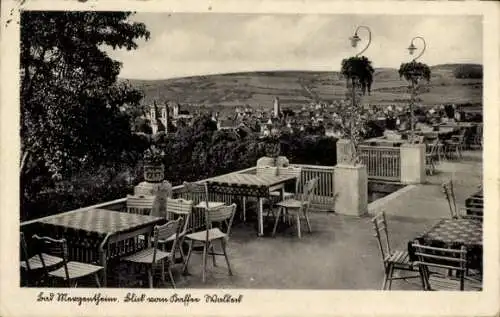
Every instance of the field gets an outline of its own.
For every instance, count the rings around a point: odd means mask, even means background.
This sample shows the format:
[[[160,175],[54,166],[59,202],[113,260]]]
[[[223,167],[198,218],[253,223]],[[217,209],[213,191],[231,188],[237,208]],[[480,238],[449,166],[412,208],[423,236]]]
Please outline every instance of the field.
[[[316,101],[330,101],[334,99],[341,99],[346,94],[345,81],[338,72],[286,71],[257,72],[237,73],[189,77],[150,81],[146,80],[128,80],[134,87],[142,89],[145,95],[143,104],[151,104],[154,99],[159,102],[174,101],[183,104],[200,104],[208,107],[215,111],[228,110],[238,106],[250,105],[255,108],[271,108],[274,97],[279,97],[281,105],[285,108],[295,108]],[[428,105],[450,103],[482,103],[482,79],[458,79],[454,77],[453,70],[461,64],[445,64],[431,67],[432,75],[430,83],[425,83],[420,96],[423,104]],[[396,69],[381,68],[375,70],[371,95],[363,98],[363,104],[390,104],[407,103],[409,98],[406,81],[400,78]]]

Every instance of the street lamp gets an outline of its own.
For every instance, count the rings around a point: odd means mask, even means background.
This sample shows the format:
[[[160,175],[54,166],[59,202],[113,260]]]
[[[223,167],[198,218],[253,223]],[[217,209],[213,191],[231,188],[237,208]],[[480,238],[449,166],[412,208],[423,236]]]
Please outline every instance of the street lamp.
[[[410,81],[411,87],[410,111],[410,121],[411,141],[413,144],[414,140],[415,128],[414,105],[417,94],[418,82],[419,78],[419,74],[414,71],[411,73],[412,77]],[[411,61],[414,62],[418,59],[424,54],[426,47],[426,43],[424,38],[420,36],[415,36],[417,37],[412,38],[410,45],[407,49],[408,49],[410,56],[418,49],[413,42],[418,39],[424,44],[421,51],[415,58]]]
[[[353,35],[349,39],[352,47],[355,49],[362,40],[359,35],[359,31],[362,29],[368,32],[368,40],[365,47],[353,57],[342,61],[342,72],[348,79],[348,83],[351,82],[351,113],[345,118],[345,122],[349,124],[349,131],[350,143],[352,147],[351,158],[355,165],[358,159],[357,154],[357,140],[359,137],[360,132],[359,128],[360,112],[356,104],[356,85],[361,84],[363,88],[368,83],[369,86],[372,81],[371,77],[372,73],[371,62],[365,57],[359,57],[370,47],[372,35],[369,27],[361,25],[357,27]]]
[[[424,38],[420,36],[415,36],[411,41],[410,46],[406,49],[408,49],[410,55],[414,55],[413,54],[417,49],[418,48],[414,45],[414,41],[417,39],[421,40],[423,44],[423,46],[422,50],[418,56],[413,59],[413,61],[417,60],[419,58],[424,54],[426,47],[426,43]]]
[[[369,27],[361,25],[357,27],[353,36],[348,39],[351,41],[351,46],[354,48],[356,48],[358,43],[362,40],[361,39],[358,35],[358,31],[361,29],[365,29],[368,33],[368,42],[364,49],[362,50],[357,54],[356,53],[356,57],[360,55],[367,50],[367,49],[371,43],[371,31]]]

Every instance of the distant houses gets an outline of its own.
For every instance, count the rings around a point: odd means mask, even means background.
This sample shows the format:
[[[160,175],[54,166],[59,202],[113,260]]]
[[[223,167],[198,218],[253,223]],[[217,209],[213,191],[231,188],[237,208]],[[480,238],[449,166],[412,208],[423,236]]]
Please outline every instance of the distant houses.
[[[232,112],[221,114],[215,111],[210,113],[208,109],[200,105],[186,104],[182,105],[171,101],[161,103],[156,102],[146,107],[145,118],[149,123],[153,134],[163,131],[167,134],[173,133],[178,126],[186,124],[192,124],[197,116],[202,114],[205,108],[205,115],[209,115],[216,124],[218,130],[235,131],[245,131],[245,133],[252,133],[262,137],[270,135],[273,129],[284,133],[293,134],[302,132],[315,134],[319,133],[328,137],[337,137],[341,136],[339,125],[340,116],[335,112],[336,106],[320,103],[312,103],[294,110],[289,108],[283,109],[279,97],[273,99],[272,107],[252,107],[248,105],[236,106]]]

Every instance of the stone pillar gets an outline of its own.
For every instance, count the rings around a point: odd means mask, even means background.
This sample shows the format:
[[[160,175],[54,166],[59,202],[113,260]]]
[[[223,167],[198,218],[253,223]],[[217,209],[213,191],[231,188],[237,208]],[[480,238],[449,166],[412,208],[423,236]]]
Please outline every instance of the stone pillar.
[[[168,181],[164,181],[159,183],[142,182],[135,186],[134,191],[134,196],[156,196],[153,206],[153,210],[151,215],[155,216],[166,217],[166,199],[172,197],[172,186]]]
[[[362,216],[368,213],[368,179],[366,166],[360,164],[355,166],[346,164],[339,164],[335,166],[334,182],[334,186],[337,196],[335,204],[335,212],[339,214],[355,216]]]
[[[425,164],[425,144],[402,144],[400,148],[400,170],[401,182],[404,184],[420,184],[425,182],[426,175]]]
[[[343,165],[347,164],[351,164],[351,160],[353,148],[352,149],[351,141],[347,139],[339,139],[336,143],[336,149],[337,161],[336,159],[337,164]]]

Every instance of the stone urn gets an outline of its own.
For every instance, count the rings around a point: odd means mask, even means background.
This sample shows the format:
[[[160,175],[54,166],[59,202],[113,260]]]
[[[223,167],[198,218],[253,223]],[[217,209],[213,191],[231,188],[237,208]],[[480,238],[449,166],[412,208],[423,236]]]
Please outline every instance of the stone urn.
[[[164,152],[154,146],[146,150],[144,154],[144,178],[146,182],[156,183],[163,182],[165,175],[165,168],[163,162],[164,156]]]
[[[163,164],[159,163],[145,163],[144,166],[144,180],[147,182],[154,183],[158,183],[163,181],[165,176],[165,169]]]

